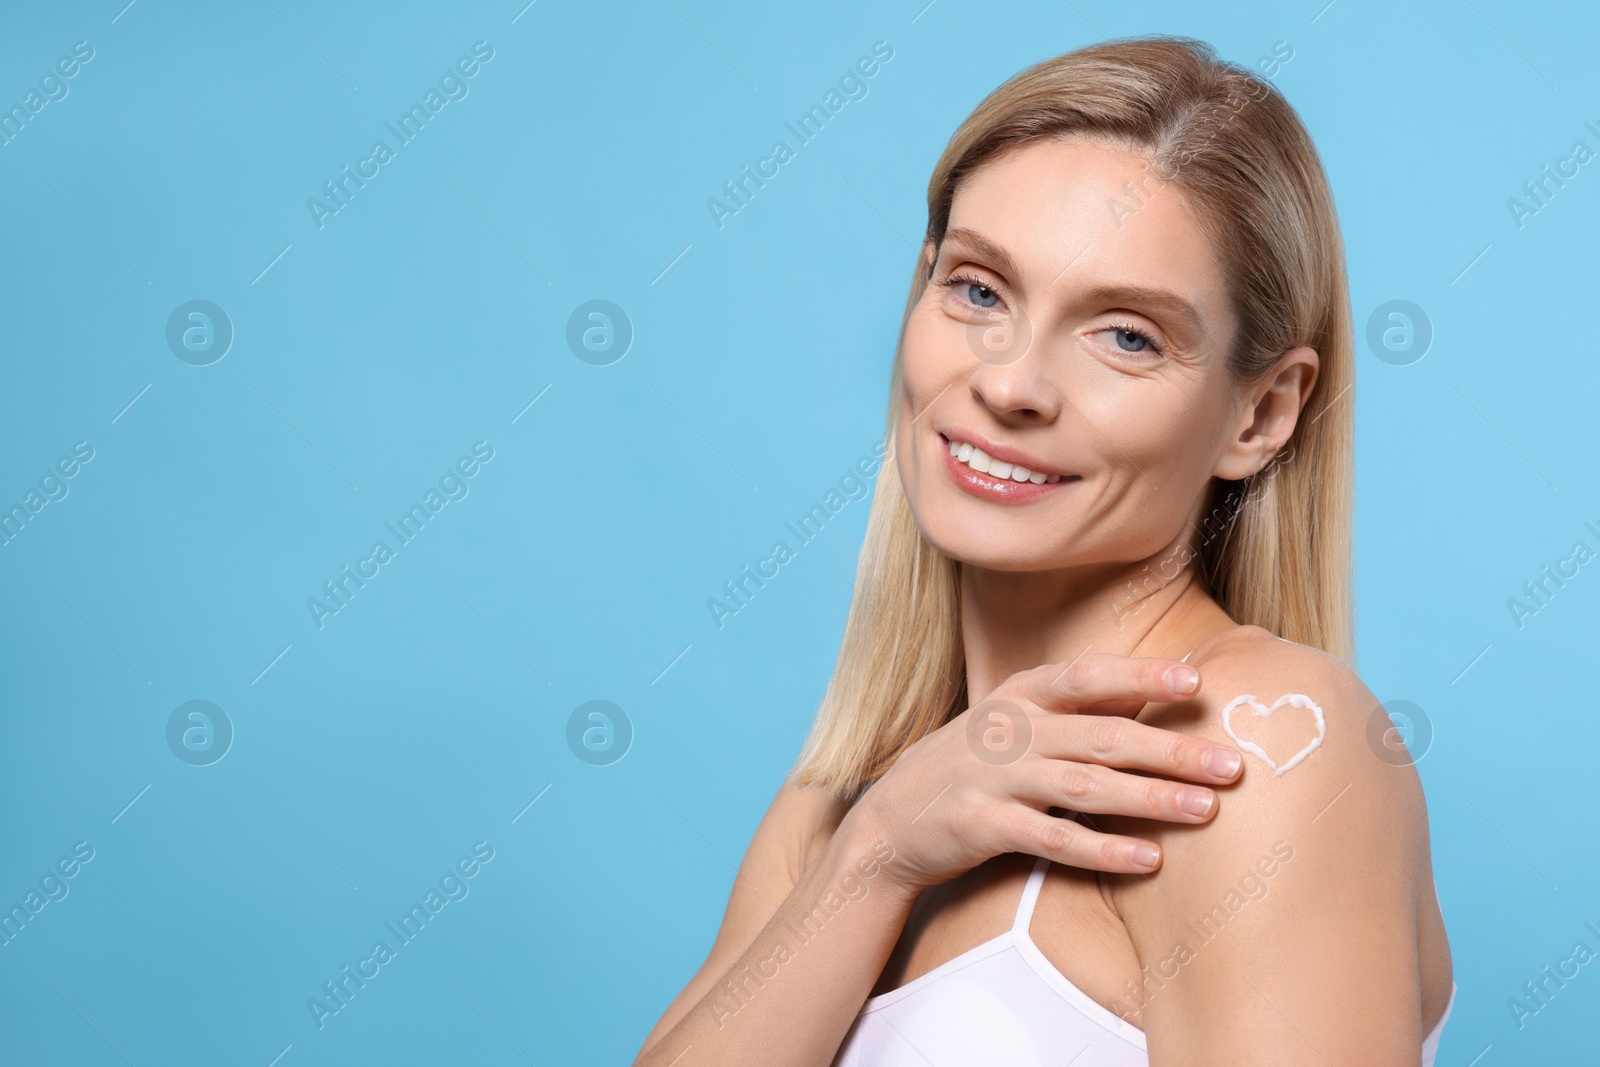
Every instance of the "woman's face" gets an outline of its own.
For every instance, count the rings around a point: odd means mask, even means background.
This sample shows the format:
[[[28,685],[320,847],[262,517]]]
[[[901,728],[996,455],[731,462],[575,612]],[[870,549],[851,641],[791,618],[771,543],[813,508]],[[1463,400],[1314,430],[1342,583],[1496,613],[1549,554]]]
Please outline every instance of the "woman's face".
[[[1236,448],[1246,398],[1229,378],[1225,359],[1235,329],[1220,266],[1181,194],[1126,149],[1105,141],[1075,138],[1028,144],[980,167],[959,186],[931,278],[906,325],[902,353],[903,405],[898,418],[896,461],[916,520],[930,542],[956,559],[993,570],[1040,570],[1145,560],[1182,538],[1200,512],[1211,477],[1242,478],[1255,468]]]

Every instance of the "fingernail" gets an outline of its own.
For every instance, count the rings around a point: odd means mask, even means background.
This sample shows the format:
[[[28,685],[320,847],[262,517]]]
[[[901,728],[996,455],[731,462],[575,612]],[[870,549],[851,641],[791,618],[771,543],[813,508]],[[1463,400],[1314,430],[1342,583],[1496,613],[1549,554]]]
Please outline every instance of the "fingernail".
[[[1205,766],[1210,773],[1216,776],[1224,778],[1230,777],[1240,768],[1241,758],[1238,752],[1230,748],[1222,748],[1218,747],[1211,750],[1205,757]]]
[[[1155,846],[1147,844],[1139,844],[1132,847],[1129,854],[1136,865],[1148,868],[1154,868],[1159,862],[1159,852]]]
[[[1179,806],[1187,813],[1198,816],[1207,814],[1212,807],[1214,795],[1211,791],[1200,789],[1183,789],[1179,795]]]
[[[1169,689],[1178,694],[1186,694],[1192,692],[1198,684],[1198,674],[1192,667],[1180,665],[1168,669],[1164,676]]]

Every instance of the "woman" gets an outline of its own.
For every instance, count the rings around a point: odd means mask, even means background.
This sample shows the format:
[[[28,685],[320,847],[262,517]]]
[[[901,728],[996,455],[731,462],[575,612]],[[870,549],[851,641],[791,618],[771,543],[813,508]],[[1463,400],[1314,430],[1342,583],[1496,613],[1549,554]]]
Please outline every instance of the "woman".
[[[1348,537],[1354,366],[1342,246],[1328,184],[1309,136],[1277,90],[1193,40],[1163,37],[1107,42],[1032,66],[992,93],[957,130],[929,182],[929,222],[906,310],[890,394],[891,459],[879,480],[840,660],[803,754],[754,837],[709,957],[648,1037],[638,1064],[1417,1064],[1430,1064],[1455,992],[1449,949],[1432,881],[1423,792],[1405,751],[1369,740],[1382,707],[1349,668]]]

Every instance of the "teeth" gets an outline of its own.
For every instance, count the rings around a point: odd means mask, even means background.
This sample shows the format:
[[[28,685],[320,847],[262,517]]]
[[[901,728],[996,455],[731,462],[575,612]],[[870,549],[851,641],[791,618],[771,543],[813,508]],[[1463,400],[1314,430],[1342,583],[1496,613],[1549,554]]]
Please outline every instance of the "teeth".
[[[973,469],[1000,479],[1012,480],[1018,483],[1029,482],[1036,484],[1055,483],[1061,481],[1061,475],[1049,475],[1032,471],[1027,468],[995,459],[969,443],[951,440],[950,445],[950,454]]]

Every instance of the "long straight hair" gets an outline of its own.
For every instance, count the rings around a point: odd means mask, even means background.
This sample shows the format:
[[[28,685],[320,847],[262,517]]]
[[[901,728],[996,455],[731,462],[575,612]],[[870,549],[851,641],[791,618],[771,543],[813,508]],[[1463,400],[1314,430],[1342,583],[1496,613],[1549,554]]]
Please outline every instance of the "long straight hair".
[[[1015,75],[984,99],[954,134],[929,179],[927,241],[942,244],[956,191],[973,170],[1025,144],[1071,135],[1107,136],[1146,156],[1159,187],[1179,189],[1220,257],[1237,330],[1229,357],[1230,376],[1240,386],[1259,381],[1285,351],[1304,344],[1319,353],[1320,372],[1288,444],[1262,471],[1241,482],[1214,481],[1207,531],[1193,548],[1198,577],[1229,616],[1348,661],[1352,645],[1349,575],[1349,510],[1352,478],[1353,344],[1342,242],[1332,195],[1316,149],[1294,110],[1272,84],[1192,38],[1154,36],[1107,41],[1041,62]],[[851,800],[913,743],[964,709],[967,698],[960,614],[960,564],[925,540],[914,520],[891,452],[878,479],[838,663],[790,780]],[[896,349],[890,391],[888,438],[892,443],[901,409],[901,353],[906,322],[929,281],[928,268],[919,251]]]

